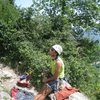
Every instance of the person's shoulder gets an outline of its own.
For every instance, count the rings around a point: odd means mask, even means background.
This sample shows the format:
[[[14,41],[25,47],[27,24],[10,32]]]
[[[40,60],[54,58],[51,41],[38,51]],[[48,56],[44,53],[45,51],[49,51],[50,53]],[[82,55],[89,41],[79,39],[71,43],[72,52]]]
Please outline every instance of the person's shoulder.
[[[62,64],[60,60],[57,60],[57,64],[58,66],[62,66]]]
[[[62,64],[63,67],[64,65],[64,63],[62,58],[60,57],[59,56],[57,62]]]
[[[63,61],[61,57],[58,57],[57,61],[63,62],[61,61]]]

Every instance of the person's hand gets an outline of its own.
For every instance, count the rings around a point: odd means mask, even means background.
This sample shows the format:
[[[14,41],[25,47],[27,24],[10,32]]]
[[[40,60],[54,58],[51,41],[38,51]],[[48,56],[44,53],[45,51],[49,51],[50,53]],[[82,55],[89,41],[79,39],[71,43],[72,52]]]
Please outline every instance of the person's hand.
[[[46,79],[43,79],[42,82],[45,83],[46,83]]]

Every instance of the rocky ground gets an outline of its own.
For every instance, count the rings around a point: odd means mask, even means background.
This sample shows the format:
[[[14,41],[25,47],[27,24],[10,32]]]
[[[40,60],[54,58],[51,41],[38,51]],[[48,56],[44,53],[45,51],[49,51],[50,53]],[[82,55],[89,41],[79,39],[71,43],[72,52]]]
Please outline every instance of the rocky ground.
[[[7,97],[9,98],[7,99],[4,100],[10,100],[12,99],[8,99],[11,98],[10,94],[11,90],[14,86],[17,87],[16,84],[19,79],[19,77],[15,72],[15,71],[8,66],[3,65],[5,64],[0,64],[0,97],[5,95]],[[33,86],[31,89],[23,88],[21,88],[26,90],[27,91],[31,91],[35,96],[37,93],[37,92]],[[1,100],[1,97],[0,99]]]
[[[11,90],[13,87],[17,87],[17,86],[16,84],[19,79],[19,75],[16,74],[15,71],[8,66],[4,66],[6,65],[0,63],[0,100],[13,100],[11,97]],[[81,93],[77,92],[73,94],[68,97],[70,98],[65,100],[90,100],[85,96]],[[28,92],[31,92],[35,95],[38,93],[34,87],[30,88],[31,89],[27,88],[24,88],[18,87],[19,88]],[[5,99],[2,97],[7,97]]]

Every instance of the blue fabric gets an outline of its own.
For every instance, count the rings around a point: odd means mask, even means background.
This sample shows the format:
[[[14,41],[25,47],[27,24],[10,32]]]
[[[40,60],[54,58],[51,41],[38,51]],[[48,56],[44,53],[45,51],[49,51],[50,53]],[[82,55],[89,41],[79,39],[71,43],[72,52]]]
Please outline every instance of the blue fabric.
[[[16,100],[34,100],[34,98],[33,94],[28,92],[19,90],[17,94],[16,95]]]
[[[21,75],[20,78],[20,80],[23,80],[27,78],[27,75]]]
[[[57,80],[52,81],[48,83],[47,82],[48,87],[50,87],[54,93],[55,92],[57,91],[57,85],[58,79],[55,79]]]

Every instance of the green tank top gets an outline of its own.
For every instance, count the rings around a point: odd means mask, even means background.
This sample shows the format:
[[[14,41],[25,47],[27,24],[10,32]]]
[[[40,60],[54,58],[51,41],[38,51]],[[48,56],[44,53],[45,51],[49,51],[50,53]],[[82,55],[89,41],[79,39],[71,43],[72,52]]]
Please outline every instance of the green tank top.
[[[55,72],[56,66],[56,62],[57,60],[60,61],[62,64],[61,69],[59,73],[59,78],[64,78],[65,74],[64,76],[64,64],[61,58],[59,57],[57,58],[59,59],[55,60],[52,61],[50,66],[51,68],[51,73],[54,74]]]

